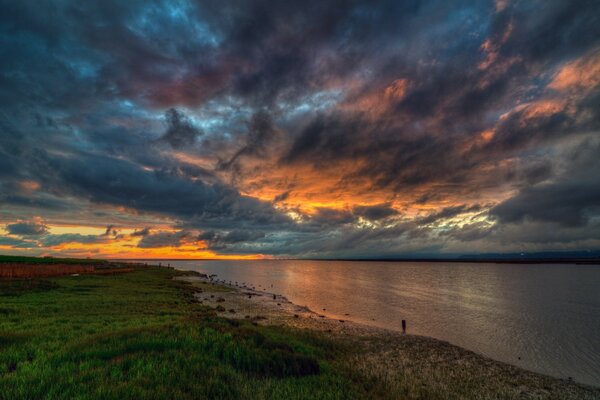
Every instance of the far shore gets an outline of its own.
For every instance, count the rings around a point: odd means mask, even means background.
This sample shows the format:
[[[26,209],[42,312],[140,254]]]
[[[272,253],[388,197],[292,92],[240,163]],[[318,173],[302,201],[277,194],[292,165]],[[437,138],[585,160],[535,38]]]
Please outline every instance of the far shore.
[[[436,263],[481,263],[504,264],[566,264],[589,265],[600,265],[600,258],[594,257],[592,258],[386,258],[364,259],[315,259],[311,261],[339,261],[362,262],[410,262],[417,263],[421,262]]]
[[[392,391],[397,390],[399,398],[405,392],[407,385],[417,391],[419,386],[438,386],[447,391],[449,398],[453,398],[465,388],[469,388],[462,398],[470,398],[471,389],[478,393],[477,398],[578,399],[600,399],[600,388],[584,385],[569,379],[561,379],[544,375],[491,359],[441,340],[429,337],[413,335],[357,323],[347,319],[333,319],[303,306],[295,304],[281,295],[215,280],[204,274],[196,273],[192,276],[176,277],[192,285],[196,289],[195,297],[199,303],[214,308],[218,315],[226,318],[249,320],[258,325],[272,325],[317,332],[358,349],[359,355],[348,361],[360,372],[386,382]]]

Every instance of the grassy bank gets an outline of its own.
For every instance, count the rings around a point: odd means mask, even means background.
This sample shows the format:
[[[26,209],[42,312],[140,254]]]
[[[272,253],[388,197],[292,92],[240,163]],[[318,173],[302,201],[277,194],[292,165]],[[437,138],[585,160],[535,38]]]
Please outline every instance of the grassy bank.
[[[379,397],[378,388],[367,381],[359,379],[336,361],[345,352],[344,348],[316,335],[272,327],[255,326],[249,321],[234,322],[216,316],[210,309],[193,301],[193,289],[187,283],[171,280],[177,273],[171,269],[145,268],[131,273],[112,276],[84,276],[22,281],[0,281],[0,399],[83,398],[123,399],[198,398],[354,398]]]
[[[364,399],[368,398],[429,399],[599,399],[600,390],[540,375],[488,359],[450,344],[427,338],[389,333],[363,335],[361,326],[305,316],[290,305],[290,312],[282,311],[286,305],[270,296],[249,296],[243,292],[203,282],[198,278],[182,280],[179,272],[166,268],[136,267],[134,271],[116,275],[88,275],[22,280],[0,280],[0,399],[203,399]]]

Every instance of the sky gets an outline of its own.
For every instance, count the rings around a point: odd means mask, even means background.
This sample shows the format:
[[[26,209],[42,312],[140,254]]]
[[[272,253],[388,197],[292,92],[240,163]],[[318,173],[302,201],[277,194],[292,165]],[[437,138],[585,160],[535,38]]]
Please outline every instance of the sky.
[[[0,1],[0,253],[13,254],[121,258],[417,257],[470,254],[600,250],[600,2],[592,0],[400,1],[264,1],[260,0],[74,1]]]

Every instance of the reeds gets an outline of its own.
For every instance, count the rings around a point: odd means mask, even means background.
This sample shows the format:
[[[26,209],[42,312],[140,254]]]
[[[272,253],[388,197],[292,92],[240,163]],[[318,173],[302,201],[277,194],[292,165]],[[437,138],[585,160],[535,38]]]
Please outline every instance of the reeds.
[[[31,278],[57,276],[63,275],[89,273],[94,273],[95,269],[93,265],[67,264],[39,264],[17,263],[0,263],[0,278]]]

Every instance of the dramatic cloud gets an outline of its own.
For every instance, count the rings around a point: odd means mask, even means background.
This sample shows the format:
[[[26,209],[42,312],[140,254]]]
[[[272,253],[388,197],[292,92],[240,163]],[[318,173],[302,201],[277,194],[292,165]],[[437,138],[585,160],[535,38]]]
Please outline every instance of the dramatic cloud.
[[[554,222],[566,227],[586,226],[592,219],[600,217],[600,174],[593,171],[600,171],[600,141],[596,140],[587,142],[568,153],[570,157],[564,171],[553,180],[525,187],[515,196],[497,205],[491,210],[491,214],[495,216],[502,222],[519,222],[525,220],[548,222]]]
[[[136,237],[136,236],[140,237],[144,237],[149,235],[150,233],[150,229],[149,227],[145,227],[145,228],[137,230],[137,228],[131,235],[131,236]]]
[[[9,233],[13,235],[29,236],[30,235],[40,235],[44,234],[48,232],[48,227],[43,222],[39,221],[30,221],[28,222],[20,222],[11,224],[7,224],[6,228]]]
[[[90,244],[103,243],[107,243],[106,235],[83,235],[74,233],[76,234],[69,234],[49,235],[45,237],[41,240],[41,244],[45,247],[50,247],[57,246],[69,243]]]
[[[583,250],[600,248],[599,136],[600,130],[600,7],[594,1],[469,1],[413,0],[303,2],[182,0],[77,2],[69,1],[3,2],[0,26],[0,190],[1,251],[42,254],[205,257],[231,255],[263,256],[362,257],[551,250]]]
[[[142,238],[138,243],[138,247],[142,248],[165,247],[179,247],[189,235],[189,232],[180,231],[178,232],[159,232],[147,235]]]
[[[252,245],[265,237],[265,233],[260,231],[244,230],[234,230],[227,232],[222,232],[208,231],[204,232],[198,236],[198,239],[204,241],[210,249],[217,251],[227,251],[231,246],[236,251],[241,253],[245,252],[242,248],[238,247],[240,243]]]
[[[10,246],[11,248],[24,249],[30,249],[36,247],[36,243],[34,242],[16,238],[4,236],[0,236],[0,246]]]
[[[165,113],[165,117],[168,128],[162,138],[165,140],[175,148],[179,148],[193,145],[197,137],[201,135],[201,131],[189,121],[185,115],[175,109],[170,109]]]
[[[399,212],[394,209],[388,204],[378,204],[380,205],[364,206],[356,206],[353,210],[354,214],[362,217],[368,220],[374,221],[383,219],[397,214]]]

